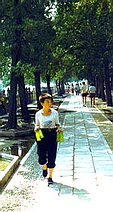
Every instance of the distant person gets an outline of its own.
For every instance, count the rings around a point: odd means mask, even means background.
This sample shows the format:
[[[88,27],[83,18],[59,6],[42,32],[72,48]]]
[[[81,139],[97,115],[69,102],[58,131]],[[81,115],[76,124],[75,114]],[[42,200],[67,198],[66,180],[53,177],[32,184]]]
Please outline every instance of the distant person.
[[[85,82],[82,82],[81,91],[82,99],[84,108],[86,106],[86,102],[87,92],[88,88],[87,90],[87,86]]]
[[[67,92],[69,95],[70,91],[70,86],[68,86]]]
[[[10,94],[10,90],[8,86],[7,92],[7,96],[8,98]]]
[[[47,93],[42,93],[39,98],[40,104],[41,104],[43,108],[38,111],[35,116],[35,128],[34,130],[36,133],[37,129],[39,133],[40,128],[44,137],[39,141],[37,141],[38,154],[39,158],[39,165],[40,163],[43,167],[43,177],[45,177],[49,174],[48,182],[48,185],[53,183],[52,176],[53,170],[55,166],[56,155],[57,151],[57,140],[56,142],[57,136],[57,131],[61,132],[60,131],[60,127],[59,122],[58,112],[52,108],[52,104],[53,100],[51,95]],[[49,173],[48,172],[48,168],[49,169]]]
[[[74,86],[72,82],[71,89],[73,95],[74,93]]]
[[[90,85],[89,89],[89,93],[91,102],[91,107],[95,105],[95,99],[96,87],[95,88],[93,81]]]
[[[79,95],[80,89],[78,82],[75,86],[75,89],[76,95]]]

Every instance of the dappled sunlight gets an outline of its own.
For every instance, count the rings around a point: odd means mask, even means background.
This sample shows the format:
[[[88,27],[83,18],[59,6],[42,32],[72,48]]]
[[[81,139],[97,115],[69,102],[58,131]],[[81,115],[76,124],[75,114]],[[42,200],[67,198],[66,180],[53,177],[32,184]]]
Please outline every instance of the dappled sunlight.
[[[55,211],[63,211],[67,212],[72,211],[77,209],[77,211],[81,212],[85,211],[90,212],[90,211],[94,212],[97,211],[97,212],[101,211],[105,212],[106,210],[111,211],[112,207],[112,200],[113,190],[110,185],[113,185],[113,179],[112,179],[98,175],[97,179],[96,179],[99,186],[95,186],[95,183],[93,183],[93,180],[91,176],[86,175],[81,175],[81,179],[76,179],[69,184],[69,178],[67,177],[59,178],[59,180],[53,185],[49,187],[47,185],[46,179],[42,181],[37,180],[38,182],[38,186],[36,190],[35,197],[35,204],[32,204],[32,206],[28,208],[24,206],[25,207],[21,207],[21,211],[23,212],[40,211],[50,211],[50,208],[54,208]],[[59,189],[61,189],[61,185],[65,192],[61,194],[59,193]],[[72,190],[73,188],[73,194],[68,192]],[[109,194],[109,199],[108,197]]]
[[[37,192],[35,193],[36,197],[35,201],[31,208],[20,207],[22,212],[24,211],[28,212],[33,211],[49,211],[51,207],[56,211],[63,211],[67,212],[68,211],[72,211],[76,209],[80,212],[85,211],[89,212],[92,211],[98,211],[96,212],[102,211],[106,211],[106,209],[110,211],[111,211],[112,199],[113,191],[110,186],[113,185],[113,179],[112,179],[98,175],[97,179],[97,183],[100,185],[96,187],[94,182],[93,184],[93,180],[96,180],[91,178],[91,176],[86,175],[81,175],[81,179],[76,179],[69,184],[69,178],[67,177],[59,178],[58,182],[55,182],[55,184],[49,187],[47,186],[46,181],[46,180],[42,181],[38,181],[38,183]],[[59,189],[61,189],[61,187],[64,188],[64,193],[60,194],[59,193]],[[68,192],[72,190],[73,188],[73,194]],[[108,197],[109,194],[109,199]]]
[[[92,108],[82,106],[82,101],[81,96],[73,96],[68,97],[64,104],[61,104],[61,108],[59,108],[59,112],[66,112],[62,126],[64,133],[64,143],[58,143],[58,149],[57,153],[56,166],[53,173],[53,184],[48,186],[48,182],[47,178],[43,179],[42,176],[42,167],[38,165],[36,152],[36,148],[34,151],[35,155],[31,154],[25,164],[20,167],[17,173],[13,178],[13,180],[8,186],[6,190],[4,202],[6,207],[12,202],[12,208],[15,208],[15,199],[18,203],[17,210],[23,212],[48,211],[52,210],[69,212],[74,211],[82,212],[85,211],[89,212],[112,211],[113,181],[113,155],[111,150],[109,147],[108,142],[106,142],[105,135],[108,137],[113,149],[113,139],[112,134],[113,128],[110,122],[96,107]],[[7,198],[9,194],[13,194],[13,198],[11,202],[11,197]]]
[[[100,111],[95,108],[89,108],[90,113],[93,114],[91,113],[97,114],[101,114],[101,111]]]
[[[97,120],[98,124],[101,125],[105,126],[106,125],[110,125],[111,124],[109,120],[103,121],[101,122]]]

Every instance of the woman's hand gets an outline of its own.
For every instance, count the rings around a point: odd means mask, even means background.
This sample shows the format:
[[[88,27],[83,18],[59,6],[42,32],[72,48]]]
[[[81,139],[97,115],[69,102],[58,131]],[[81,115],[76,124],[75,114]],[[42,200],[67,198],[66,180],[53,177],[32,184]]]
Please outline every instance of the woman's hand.
[[[41,128],[39,126],[35,126],[34,131],[35,132]]]
[[[62,132],[62,131],[59,125],[56,125],[57,130],[55,131],[58,132],[60,132],[58,133]]]

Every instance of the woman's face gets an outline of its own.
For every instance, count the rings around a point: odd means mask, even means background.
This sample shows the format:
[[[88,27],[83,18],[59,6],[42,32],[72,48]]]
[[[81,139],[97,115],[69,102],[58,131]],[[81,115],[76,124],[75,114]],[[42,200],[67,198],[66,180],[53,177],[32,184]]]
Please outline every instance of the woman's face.
[[[42,108],[50,109],[52,106],[52,100],[50,99],[45,99],[44,103],[42,103],[40,104],[44,107]]]

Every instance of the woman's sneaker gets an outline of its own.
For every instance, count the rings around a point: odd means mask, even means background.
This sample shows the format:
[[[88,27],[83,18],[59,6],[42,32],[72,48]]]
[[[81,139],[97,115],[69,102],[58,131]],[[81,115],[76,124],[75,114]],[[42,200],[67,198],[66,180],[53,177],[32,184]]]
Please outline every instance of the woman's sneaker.
[[[48,178],[48,185],[53,184],[53,182],[52,178]]]
[[[48,173],[47,174],[47,169],[45,170],[43,170],[43,177],[46,177]]]

